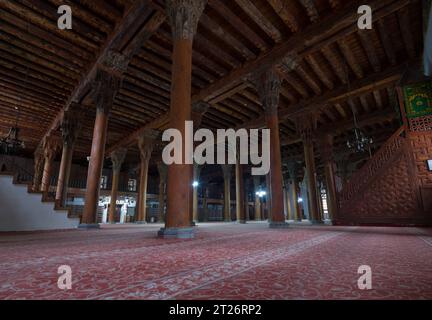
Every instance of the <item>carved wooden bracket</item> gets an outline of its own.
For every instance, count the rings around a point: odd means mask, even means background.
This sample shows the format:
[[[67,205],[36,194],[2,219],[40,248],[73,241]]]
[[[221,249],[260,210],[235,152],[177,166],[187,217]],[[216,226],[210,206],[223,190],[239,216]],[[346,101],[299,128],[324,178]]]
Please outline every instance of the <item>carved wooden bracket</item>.
[[[101,112],[107,114],[109,113],[112,107],[114,100],[114,98],[120,86],[121,79],[117,76],[102,69],[98,69],[96,77],[92,84],[92,97],[95,104],[98,112]]]
[[[207,3],[207,0],[166,0],[167,16],[169,17],[170,21],[174,40],[180,40],[187,39],[192,40],[196,32],[199,20],[202,13]]]
[[[162,183],[166,183],[167,181],[168,170],[168,166],[162,161],[158,161],[157,163],[158,173],[159,171],[160,182]]]
[[[114,151],[110,154],[110,158],[112,162],[113,167],[113,171],[118,173],[121,169],[121,167],[125,159],[127,152],[127,148],[120,148]]]
[[[269,114],[277,113],[279,102],[281,86],[281,79],[279,75],[273,67],[259,74],[254,78],[250,80],[255,86],[260,98],[263,107],[266,113]]]
[[[312,144],[315,133],[317,126],[317,115],[314,113],[307,113],[309,114],[304,114],[299,116],[295,118],[297,132],[300,136],[303,141],[304,144]]]
[[[202,101],[195,103],[192,106],[192,120],[194,123],[194,127],[197,128],[200,126],[202,119],[203,115],[207,112],[210,107],[210,104],[206,102]]]
[[[76,107],[75,108],[71,108],[66,111],[64,111],[62,119],[60,125],[61,133],[62,131],[63,144],[68,146],[72,146],[75,142],[81,130],[82,126],[81,119],[81,115],[78,108],[78,111]]]
[[[141,161],[149,161],[151,157],[151,156],[154,146],[156,140],[160,133],[156,130],[150,129],[146,129],[138,138],[138,146],[140,151]]]

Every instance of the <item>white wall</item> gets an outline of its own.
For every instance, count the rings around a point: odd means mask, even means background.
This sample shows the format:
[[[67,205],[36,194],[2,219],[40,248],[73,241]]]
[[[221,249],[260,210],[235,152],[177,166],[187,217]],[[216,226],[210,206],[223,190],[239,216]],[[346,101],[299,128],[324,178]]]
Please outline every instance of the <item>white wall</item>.
[[[12,183],[13,179],[11,176],[0,176],[0,231],[23,231],[44,230],[67,229],[76,228],[79,223],[79,219],[71,219],[67,217],[67,211],[60,211],[54,210],[54,203],[42,203],[41,198],[42,194],[31,194],[27,192],[27,186],[21,185],[15,185]]]

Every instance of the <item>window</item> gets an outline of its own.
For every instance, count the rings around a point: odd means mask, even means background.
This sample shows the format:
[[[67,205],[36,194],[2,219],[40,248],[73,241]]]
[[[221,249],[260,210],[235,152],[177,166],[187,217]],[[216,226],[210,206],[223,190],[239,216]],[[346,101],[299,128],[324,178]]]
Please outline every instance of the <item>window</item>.
[[[137,180],[135,179],[129,179],[128,182],[128,191],[130,191],[135,192],[137,188]]]
[[[106,189],[107,187],[108,177],[106,176],[102,176],[101,179],[100,184],[100,188],[102,189]]]

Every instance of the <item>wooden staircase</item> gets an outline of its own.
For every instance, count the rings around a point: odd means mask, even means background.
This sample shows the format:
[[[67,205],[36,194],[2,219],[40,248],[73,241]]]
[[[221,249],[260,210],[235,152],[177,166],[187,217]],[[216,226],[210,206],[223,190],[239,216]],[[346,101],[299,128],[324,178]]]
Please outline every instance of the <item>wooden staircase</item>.
[[[57,206],[54,200],[46,193],[33,191],[30,183],[20,181],[18,173],[6,172],[0,172],[0,232],[47,230],[72,229],[78,227],[80,221],[79,217],[73,216],[70,208],[62,208]]]
[[[338,195],[339,205],[339,214],[336,220],[337,224],[393,225],[402,225],[423,224],[424,217],[419,206],[418,193],[416,182],[416,171],[412,157],[412,152],[409,139],[404,136],[405,132],[403,127],[396,131],[374,156],[361,168],[354,174]]]

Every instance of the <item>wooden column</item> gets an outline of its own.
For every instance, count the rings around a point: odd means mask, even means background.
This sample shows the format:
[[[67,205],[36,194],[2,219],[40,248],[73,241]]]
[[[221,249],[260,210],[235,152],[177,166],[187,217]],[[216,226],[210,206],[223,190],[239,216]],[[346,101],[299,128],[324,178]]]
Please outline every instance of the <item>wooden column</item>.
[[[249,206],[249,195],[250,181],[249,177],[246,177],[244,181],[244,190],[245,208],[245,218],[246,222],[249,221],[250,221]]]
[[[206,0],[166,0],[167,15],[170,20],[173,38],[172,72],[171,91],[170,120],[170,128],[179,130],[182,135],[183,141],[183,154],[184,154],[186,141],[185,132],[185,121],[191,120],[191,86],[192,64],[192,50],[193,38],[197,28],[198,22],[206,4]],[[189,238],[194,237],[194,232],[191,226],[190,215],[191,209],[192,165],[188,164],[171,164],[168,169],[167,206],[166,222],[165,227],[159,231],[159,236],[166,237]]]
[[[329,214],[329,219],[332,221],[337,218],[338,212],[338,205],[337,194],[334,169],[335,167],[335,162],[333,152],[333,136],[329,135],[325,135],[320,141],[321,156],[324,164],[325,174],[325,179],[327,198],[327,202]]]
[[[193,121],[194,135],[196,130],[200,127],[202,120],[203,115],[206,113],[210,106],[209,104],[203,101],[198,102],[193,104],[191,112],[191,120]],[[198,206],[195,207],[195,200],[198,204],[198,191],[196,187],[195,188],[191,185],[190,185],[192,197],[190,197],[190,208],[193,208],[190,212],[190,221],[192,226],[195,226],[198,221]],[[191,181],[198,181],[198,177],[196,175],[196,166],[198,165],[194,162],[193,168],[191,172],[192,176],[191,177]],[[195,141],[194,146],[195,148]]]
[[[57,185],[55,201],[58,208],[64,208],[67,197],[67,193],[69,181],[72,162],[73,152],[76,140],[78,136],[81,126],[80,122],[79,111],[70,109],[64,112],[60,127],[61,127],[62,136],[63,142],[62,154]]]
[[[224,221],[229,222],[233,221],[232,220],[231,215],[231,202],[230,195],[231,183],[232,169],[232,165],[225,164],[227,165],[221,165],[222,171],[223,171],[224,183]]]
[[[193,215],[193,221],[195,224],[198,223],[199,219],[198,204],[198,186],[194,187],[193,188],[193,205],[192,203],[193,211],[192,209]],[[199,180],[201,168],[198,164],[195,163],[193,169],[193,181],[197,181],[198,182]]]
[[[292,202],[291,195],[289,191],[290,187],[291,184],[289,179],[285,178],[287,179],[284,179],[284,190],[285,204],[287,209],[286,214],[287,212],[287,217],[286,215],[287,220],[295,220],[294,217],[295,216],[293,211],[291,207]]]
[[[259,189],[261,184],[261,177],[259,176],[254,176],[253,178],[255,197],[255,220],[257,221],[261,221],[262,219],[262,215],[261,200],[259,196],[255,193],[260,190]]]
[[[308,114],[298,118],[296,122],[298,131],[302,139],[304,147],[304,153],[306,169],[307,179],[308,199],[310,219],[313,224],[321,223],[318,209],[319,201],[317,193],[316,172],[314,151],[313,140],[313,133],[316,127],[316,122],[315,115]]]
[[[207,186],[204,187],[203,198],[203,211],[204,215],[203,219],[204,221],[208,221],[208,203],[207,205],[208,194],[209,190]]]
[[[104,70],[100,69],[97,73],[96,77],[93,83],[93,100],[96,105],[96,115],[93,133],[92,144],[88,171],[84,210],[83,211],[82,222],[79,228],[98,228],[99,226],[96,222],[96,216],[99,199],[100,183],[103,166],[107,130],[109,114],[113,104],[114,97],[119,87],[119,78],[109,73]]]
[[[295,161],[292,161],[288,162],[288,171],[290,179],[289,183],[291,188],[290,187],[291,193],[290,198],[293,199],[292,206],[293,204],[293,220],[298,221],[302,221],[302,218],[300,213],[300,209],[298,205],[298,184],[297,177],[298,169],[298,165]]]
[[[270,171],[268,175],[269,180],[268,191],[268,198],[270,201],[270,209],[269,220],[271,228],[283,228],[288,226],[285,220],[284,210],[283,187],[283,182],[279,130],[278,109],[281,85],[281,79],[274,69],[270,69],[265,72],[259,74],[255,81],[255,84],[261,100],[264,109],[267,128],[270,129]]]
[[[236,219],[238,223],[245,224],[246,222],[245,214],[244,189],[243,170],[243,166],[244,165],[240,164],[240,160],[239,157],[237,157],[236,166],[235,164],[236,176]]]
[[[32,187],[32,191],[35,192],[40,192],[41,188],[42,179],[44,166],[44,156],[43,151],[41,148],[37,148],[34,154],[34,174]]]
[[[44,146],[44,167],[43,171],[41,187],[41,191],[45,193],[49,191],[50,183],[52,176],[52,169],[53,163],[57,150],[59,146],[59,138],[52,136],[48,136],[45,141]]]
[[[109,223],[114,224],[115,222],[116,200],[117,202],[118,187],[121,168],[122,165],[126,156],[127,150],[126,148],[119,148],[111,153],[110,157],[112,162],[112,184],[110,204],[108,218],[109,216]]]
[[[155,141],[158,135],[158,132],[154,130],[148,129],[138,138],[138,145],[140,152],[140,178],[138,198],[138,210],[136,222],[139,223],[147,223],[146,207],[147,191],[148,173],[149,163],[153,149]]]
[[[167,165],[161,161],[157,163],[157,164],[159,175],[159,194],[158,198],[159,204],[159,208],[158,221],[161,222],[165,220],[165,195],[166,191],[167,175],[168,169]]]

